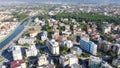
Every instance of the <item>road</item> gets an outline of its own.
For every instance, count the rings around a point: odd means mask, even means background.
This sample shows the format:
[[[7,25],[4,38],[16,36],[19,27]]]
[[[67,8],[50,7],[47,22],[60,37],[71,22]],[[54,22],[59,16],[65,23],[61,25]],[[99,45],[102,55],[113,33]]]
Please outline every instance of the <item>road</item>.
[[[28,26],[28,24],[26,26],[24,26],[24,29],[15,37],[10,42],[0,50],[0,56],[4,57],[6,61],[6,63],[8,61],[9,64],[9,61],[12,61],[12,54],[11,54],[12,52],[9,52],[5,49],[11,48],[16,45],[15,43],[20,38],[24,32],[26,32],[30,28],[30,26]],[[1,65],[2,63],[0,63]],[[29,20],[29,19],[28,19]],[[29,22],[28,23],[29,23]]]

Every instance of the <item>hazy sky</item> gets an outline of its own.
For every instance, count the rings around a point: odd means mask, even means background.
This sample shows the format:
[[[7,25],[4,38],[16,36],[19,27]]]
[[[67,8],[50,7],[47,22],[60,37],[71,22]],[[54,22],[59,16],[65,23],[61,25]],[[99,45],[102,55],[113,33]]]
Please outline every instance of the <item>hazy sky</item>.
[[[36,3],[43,2],[69,2],[74,3],[72,2],[77,3],[116,3],[120,4],[120,0],[0,0],[0,2],[27,2],[31,3],[38,2]]]

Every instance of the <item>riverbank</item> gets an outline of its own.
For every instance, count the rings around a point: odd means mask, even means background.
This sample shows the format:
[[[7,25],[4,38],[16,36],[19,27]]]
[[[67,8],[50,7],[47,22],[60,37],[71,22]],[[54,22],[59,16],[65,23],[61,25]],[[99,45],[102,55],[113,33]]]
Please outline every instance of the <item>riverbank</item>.
[[[17,28],[27,19],[30,17],[26,17],[24,20],[20,21],[18,25],[16,25],[15,29],[9,33],[2,39],[0,39],[0,43],[4,41],[6,39],[11,35],[12,35]]]
[[[14,29],[6,35],[1,39],[0,38],[0,43],[3,41],[13,33],[20,24],[20,23],[16,25],[15,29]]]
[[[0,51],[2,51],[9,47],[10,46],[8,46],[11,41],[18,35],[20,35],[18,34],[22,32],[23,29],[24,31],[24,25],[25,27],[28,23],[29,17],[26,17],[25,19],[21,21],[21,22],[18,26],[12,33],[13,34],[9,35],[10,36],[5,39],[5,40],[0,43]]]

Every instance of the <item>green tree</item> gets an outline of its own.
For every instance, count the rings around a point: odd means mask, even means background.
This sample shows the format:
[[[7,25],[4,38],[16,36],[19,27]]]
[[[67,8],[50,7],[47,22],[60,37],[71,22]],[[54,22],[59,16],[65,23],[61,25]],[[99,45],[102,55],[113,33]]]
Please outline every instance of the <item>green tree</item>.
[[[40,40],[38,39],[36,39],[35,42],[36,44],[40,44]]]
[[[87,53],[83,53],[79,56],[82,57],[89,57],[91,55]]]
[[[40,54],[44,54],[44,49],[41,49],[39,50]]]
[[[68,53],[68,49],[67,46],[61,46],[60,49],[60,53],[63,54],[67,54]]]
[[[111,16],[99,15],[101,14],[93,13],[82,13],[78,14],[74,13],[59,13],[55,16],[59,21],[59,19],[64,18],[72,18],[77,20],[78,22],[82,20],[90,21],[101,22],[107,21],[110,22],[115,22],[116,24],[120,24],[119,21],[120,23],[120,18],[115,17]],[[103,24],[103,25],[105,24],[101,23],[99,24]]]
[[[23,44],[23,46],[30,46],[28,45],[30,44],[27,43]]]
[[[113,58],[117,55],[111,51],[109,51],[108,54],[109,55]]]

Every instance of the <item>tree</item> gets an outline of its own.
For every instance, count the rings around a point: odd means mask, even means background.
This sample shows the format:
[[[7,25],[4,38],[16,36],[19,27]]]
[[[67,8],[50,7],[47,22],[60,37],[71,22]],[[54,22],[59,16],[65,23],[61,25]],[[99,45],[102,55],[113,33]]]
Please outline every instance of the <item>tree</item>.
[[[58,26],[57,29],[59,29],[61,31],[65,28],[61,26]]]
[[[46,26],[46,31],[49,33],[53,32],[53,27]]]
[[[35,42],[36,44],[40,44],[40,40],[38,39],[36,39]]]
[[[42,54],[44,54],[44,49],[40,49],[39,52]]]
[[[97,56],[100,57],[106,56],[101,52],[97,52]]]
[[[60,49],[60,53],[63,54],[67,54],[69,49],[68,50],[67,46],[61,46]]]
[[[28,45],[30,44],[27,43],[23,44],[23,46],[30,46]]]
[[[2,26],[1,29],[5,29],[5,26]]]
[[[91,55],[87,53],[83,53],[79,56],[82,57],[89,57]]]
[[[77,20],[78,22],[82,20],[90,21],[101,22],[107,21],[110,22],[115,22],[115,24],[120,24],[119,21],[120,23],[120,18],[115,17],[111,16],[99,15],[101,14],[93,13],[82,13],[78,14],[72,13],[59,13],[54,17],[58,19],[65,18],[72,18]],[[99,23],[99,24],[103,24],[104,25],[103,23]]]
[[[84,29],[88,26],[84,23],[80,23],[78,27],[79,27],[83,29]]]
[[[29,64],[30,64],[28,60],[26,63],[26,67],[29,68]]]
[[[108,54],[109,55],[113,58],[117,55],[111,51],[109,51]]]
[[[44,41],[40,40],[40,44],[43,45],[47,44],[46,43],[46,41]]]

